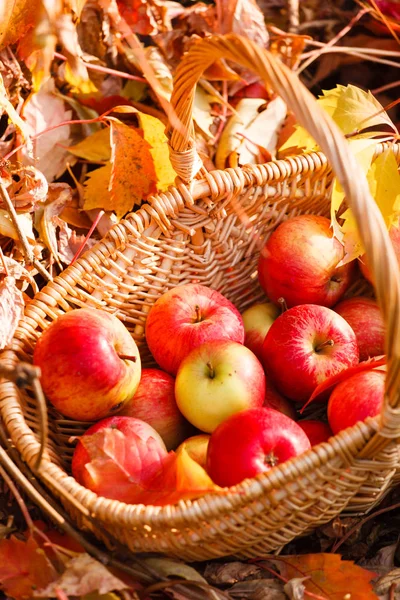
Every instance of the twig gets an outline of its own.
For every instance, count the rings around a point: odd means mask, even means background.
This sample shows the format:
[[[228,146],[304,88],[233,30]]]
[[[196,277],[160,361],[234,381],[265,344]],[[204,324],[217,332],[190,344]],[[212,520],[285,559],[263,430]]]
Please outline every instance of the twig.
[[[384,64],[398,68],[400,68],[400,63],[380,58],[379,58],[374,54],[380,54],[384,55],[384,51],[381,52],[379,51],[372,52],[368,49],[362,49],[362,52],[355,51],[350,47],[333,47],[322,51],[315,56],[312,56],[302,64],[296,71],[297,75],[298,75],[303,71],[313,62],[317,59],[324,54],[331,53],[345,53],[367,61],[376,62],[374,63]],[[395,54],[400,57],[400,52]]]
[[[376,95],[383,92],[394,88],[399,86],[400,84],[400,80],[397,81],[393,82],[392,82],[382,86],[373,90],[371,90],[371,94]]]
[[[9,277],[10,275],[10,273],[6,262],[5,259],[1,246],[0,247],[0,257],[6,276]]]
[[[78,249],[71,262],[70,265],[73,265],[76,260],[78,259],[82,252],[88,240],[97,226],[99,222],[105,213],[105,211],[104,210],[100,210],[97,216],[93,222],[91,227],[88,232]]]
[[[400,503],[397,503],[390,506],[376,511],[372,513],[363,519],[359,521],[351,528],[347,532],[332,548],[330,552],[335,553],[352,534],[370,520],[380,515],[393,510],[400,508]]]
[[[389,600],[395,600],[395,593],[397,585],[397,582],[393,582],[390,587],[389,592]]]
[[[288,4],[288,31],[292,33],[297,33],[299,28],[300,19],[299,0],[287,0]]]
[[[17,232],[23,249],[25,260],[29,265],[34,265],[40,274],[48,281],[52,281],[52,278],[45,268],[41,265],[39,261],[35,259],[27,238],[25,234],[19,225],[17,213],[12,203],[11,199],[5,186],[0,178],[0,196],[6,207],[12,222]]]
[[[131,80],[147,83],[147,81],[145,78],[120,71],[99,65],[95,65],[87,62],[86,61],[82,61],[85,66],[88,70],[92,70],[112,75]],[[66,61],[67,59],[65,56],[55,51],[54,57]]]

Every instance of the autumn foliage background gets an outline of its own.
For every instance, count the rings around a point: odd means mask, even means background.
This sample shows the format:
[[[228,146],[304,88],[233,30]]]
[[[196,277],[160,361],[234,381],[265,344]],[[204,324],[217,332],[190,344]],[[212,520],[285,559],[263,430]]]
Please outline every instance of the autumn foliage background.
[[[348,137],[365,170],[374,195],[389,225],[400,208],[400,178],[396,163],[389,152],[370,165],[376,140],[397,140],[400,3],[393,1],[304,0],[300,3],[281,0],[220,0],[215,2],[177,2],[161,0],[2,0],[0,7],[0,350],[10,342],[25,305],[46,283],[102,238],[113,225],[157,191],[166,190],[175,180],[164,131],[174,117],[170,101],[174,73],[184,52],[201,37],[232,31],[256,41],[297,72]],[[292,543],[278,556],[248,563],[230,560],[190,566],[167,558],[125,556],[118,551],[111,554],[96,541],[82,537],[72,526],[56,528],[2,471],[3,480],[0,509],[0,583],[5,595],[17,600],[34,597],[79,597],[87,600],[148,597],[273,599],[298,598],[367,600],[400,598],[400,580],[398,536],[398,489],[392,492],[374,514],[361,518],[338,518],[307,538]],[[195,95],[194,118],[197,150],[207,170],[267,161],[316,148],[314,140],[299,128],[284,103],[251,72],[220,60],[204,73]],[[173,462],[162,485],[166,503],[211,488],[212,483],[193,472],[184,455]],[[332,223],[346,247],[348,261],[363,252],[350,211],[335,220],[344,196],[336,185],[333,195]]]

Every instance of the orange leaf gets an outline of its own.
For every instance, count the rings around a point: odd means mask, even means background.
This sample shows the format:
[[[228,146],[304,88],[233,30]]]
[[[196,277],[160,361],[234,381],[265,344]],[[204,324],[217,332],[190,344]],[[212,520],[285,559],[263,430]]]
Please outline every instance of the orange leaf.
[[[37,12],[41,4],[41,0],[3,0],[0,7],[0,49],[14,43],[24,36],[29,29],[33,27],[36,21]]]
[[[342,371],[330,377],[316,387],[311,396],[299,413],[302,413],[307,406],[319,396],[353,375],[359,372],[371,370],[381,367],[386,364],[386,356],[381,357],[374,357]],[[325,400],[325,395],[322,399],[320,400]]]
[[[112,206],[102,208],[110,208],[116,212],[118,219],[132,209],[134,205],[140,205],[143,199],[150,193],[156,193],[156,183],[157,178],[152,156],[150,152],[151,146],[136,130],[116,120],[111,120],[111,161],[112,165],[111,182],[111,198]]]
[[[340,555],[319,553],[294,556],[283,556],[276,559],[269,559],[272,563],[276,564],[282,576],[289,580],[294,578],[305,577],[303,584],[309,593],[328,600],[342,600],[348,596],[352,600],[377,600],[377,595],[373,592],[371,581],[377,575],[356,565],[351,561],[343,561]]]
[[[34,589],[39,589],[46,586],[57,578],[57,573],[44,552],[38,545],[34,539],[30,537],[25,541],[19,540],[13,536],[9,539],[4,539],[0,541],[0,584],[5,593],[17,600],[27,598],[31,598]]]

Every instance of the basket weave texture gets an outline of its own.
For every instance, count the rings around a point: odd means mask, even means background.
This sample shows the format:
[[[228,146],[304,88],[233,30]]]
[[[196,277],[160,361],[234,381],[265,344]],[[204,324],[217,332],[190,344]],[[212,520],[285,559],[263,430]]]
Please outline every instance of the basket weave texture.
[[[166,290],[178,285],[196,281],[219,290],[241,310],[264,297],[255,275],[260,248],[279,222],[298,213],[313,213],[329,216],[333,171],[340,182],[356,218],[376,284],[376,292],[387,327],[387,392],[381,416],[344,431],[303,455],[226,491],[225,495],[209,494],[199,499],[162,507],[125,504],[102,498],[81,486],[68,473],[73,450],[67,439],[83,432],[88,425],[67,420],[49,408],[49,441],[36,475],[59,500],[77,523],[110,544],[108,533],[134,551],[162,552],[189,560],[202,560],[231,554],[250,558],[276,550],[290,540],[336,517],[341,511],[360,512],[372,508],[395,481],[399,459],[400,414],[399,409],[400,303],[398,265],[381,215],[370,195],[366,180],[349,149],[346,140],[293,73],[253,43],[233,35],[206,38],[192,47],[177,71],[172,101],[178,120],[169,131],[171,156],[179,178],[170,191],[150,198],[146,204],[115,226],[104,239],[37,294],[27,308],[11,345],[1,355],[2,364],[13,367],[20,361],[31,362],[34,346],[39,336],[59,314],[81,307],[99,307],[121,318],[139,344],[144,366],[152,363],[144,338],[146,316],[154,301]],[[205,173],[194,150],[192,112],[195,86],[203,71],[218,58],[227,58],[254,70],[281,95],[298,119],[316,139],[323,151],[260,165]],[[37,407],[29,390],[22,392],[12,383],[4,380],[0,384],[0,412],[8,434],[23,459],[33,471],[40,449],[40,421]],[[375,157],[388,147],[384,144],[377,144]]]

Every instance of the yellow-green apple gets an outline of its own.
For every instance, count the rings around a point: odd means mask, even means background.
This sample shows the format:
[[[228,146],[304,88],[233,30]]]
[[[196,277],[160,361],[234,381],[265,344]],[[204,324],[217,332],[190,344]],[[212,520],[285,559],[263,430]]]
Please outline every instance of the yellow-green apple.
[[[400,264],[400,225],[398,220],[397,223],[391,226],[389,230],[389,237],[392,243],[398,261]],[[374,284],[374,278],[371,272],[369,267],[368,262],[366,255],[362,255],[359,259],[360,270],[364,276],[370,283]]]
[[[175,396],[179,409],[189,422],[202,431],[210,433],[223,421],[235,413],[253,407],[261,407],[265,398],[265,375],[261,364],[254,354],[246,347],[236,342],[221,340],[216,340],[205,343],[191,351],[182,362],[178,371],[175,384]]]
[[[207,341],[219,339],[231,340],[242,344],[244,340],[244,329],[242,317],[233,304],[217,291],[199,284],[186,284],[172,289],[163,294],[155,303],[149,313],[146,324],[146,339],[150,350],[160,367],[171,374],[176,375],[180,364],[190,351]]]
[[[104,311],[95,309],[77,309],[60,316],[43,332],[34,349],[33,363],[41,368],[41,383],[46,396],[59,412],[70,418],[83,421],[92,421],[100,419],[121,408],[134,394],[139,384],[141,373],[141,364],[139,352],[135,342],[126,328],[116,317]]]
[[[245,335],[244,345],[247,346],[261,361],[261,354],[263,342],[268,331],[273,322],[278,316],[280,312],[279,308],[272,303],[263,303],[259,304],[256,304],[250,307],[243,312],[242,315],[244,325]]]
[[[277,390],[289,399],[300,402],[306,402],[316,387],[331,376],[359,362],[359,353],[355,333],[345,319],[332,310],[324,306],[309,304],[304,304],[292,308],[286,311],[275,320],[267,334],[263,346],[263,362],[267,377],[270,377]]]
[[[222,487],[234,486],[247,478],[253,477],[274,467],[310,449],[310,442],[307,436],[297,423],[285,415],[271,408],[261,407],[243,411],[232,416],[217,427],[211,435],[208,448],[207,459],[207,472],[215,483]]]
[[[168,450],[175,449],[189,434],[191,427],[179,410],[175,398],[175,379],[170,375],[162,370],[151,368],[142,369],[139,385],[134,395],[124,406],[118,414],[138,418],[150,424],[161,436]]]
[[[162,470],[164,461],[168,455],[164,442],[156,431],[148,424],[138,419],[118,415],[104,419],[90,427],[79,440],[74,452],[71,468],[73,475],[78,482],[99,495],[109,498],[129,503],[134,503],[152,478]]]
[[[270,378],[266,376],[266,391],[263,406],[272,408],[286,415],[296,421],[296,411],[293,402],[292,402],[280,394],[272,383]]]
[[[206,465],[207,450],[210,437],[210,435],[204,434],[200,434],[187,438],[178,448],[176,452],[179,453],[180,450],[184,449],[189,455],[193,459],[205,469]]]
[[[360,421],[364,421],[368,417],[373,417],[380,414],[384,398],[385,382],[386,373],[381,370],[370,370],[355,374],[338,384],[333,391],[328,402],[328,422],[334,434],[355,424]]]
[[[314,446],[326,441],[334,435],[328,424],[319,420],[309,419],[306,420],[298,421],[298,425],[301,427],[308,437],[310,441],[311,446]]]
[[[385,351],[385,328],[381,312],[377,303],[372,299],[365,297],[354,297],[349,299],[343,300],[334,307],[335,312],[341,315],[350,325],[355,333],[359,347],[360,361],[366,360],[369,358],[382,355]]]
[[[354,261],[338,267],[344,256],[344,250],[342,245],[333,235],[329,220],[325,217],[316,215],[299,215],[281,223],[269,238],[260,254],[258,269],[259,282],[270,300],[275,303],[282,297],[289,308],[301,304],[317,304],[330,307],[337,303],[348,287],[351,282],[354,265]]]

